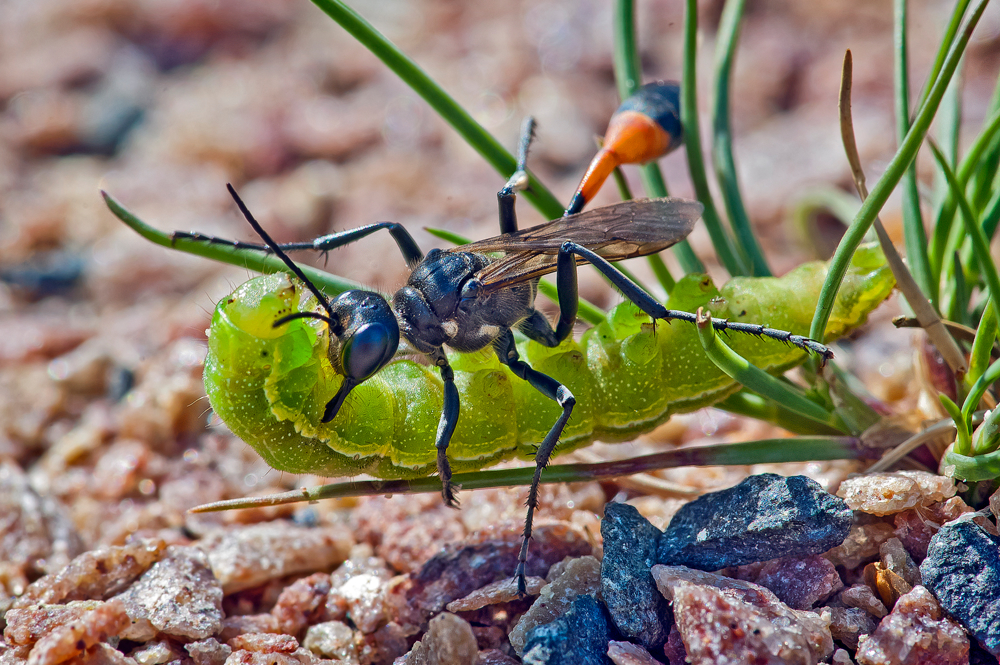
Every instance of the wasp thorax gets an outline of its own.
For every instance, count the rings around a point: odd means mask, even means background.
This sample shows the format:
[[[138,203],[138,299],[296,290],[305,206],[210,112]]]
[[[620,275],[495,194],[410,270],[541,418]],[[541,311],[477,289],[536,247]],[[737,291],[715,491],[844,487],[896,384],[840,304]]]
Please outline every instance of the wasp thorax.
[[[400,330],[405,338],[418,350],[423,353],[430,353],[439,348],[447,342],[449,338],[440,320],[419,291],[411,286],[406,286],[399,290],[393,297],[393,307],[397,311]]]

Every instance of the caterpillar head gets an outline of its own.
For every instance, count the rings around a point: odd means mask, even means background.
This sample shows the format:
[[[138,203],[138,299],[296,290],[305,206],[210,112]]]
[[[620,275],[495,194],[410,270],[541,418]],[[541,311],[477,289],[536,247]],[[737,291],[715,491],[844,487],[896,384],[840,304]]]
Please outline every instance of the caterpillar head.
[[[299,311],[278,318],[272,325],[275,329],[295,319],[310,318],[325,321],[329,326],[331,336],[330,357],[332,363],[345,377],[336,395],[326,405],[322,422],[327,423],[333,420],[352,389],[370,377],[389,362],[397,350],[399,339],[399,328],[394,315],[386,300],[377,293],[360,290],[345,291],[332,303],[287,255],[254,218],[231,184],[227,184],[227,188],[245,218],[266,245],[309,290],[326,313],[311,311]]]

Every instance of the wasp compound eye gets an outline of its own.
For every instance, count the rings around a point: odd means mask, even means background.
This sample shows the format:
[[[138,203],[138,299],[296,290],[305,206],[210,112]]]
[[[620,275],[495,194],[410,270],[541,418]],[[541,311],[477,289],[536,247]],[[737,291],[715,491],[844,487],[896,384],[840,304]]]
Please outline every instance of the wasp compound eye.
[[[343,345],[341,356],[342,365],[347,376],[359,383],[370,377],[385,365],[392,358],[398,346],[398,333],[394,335],[386,327],[379,323],[370,323],[361,326]]]

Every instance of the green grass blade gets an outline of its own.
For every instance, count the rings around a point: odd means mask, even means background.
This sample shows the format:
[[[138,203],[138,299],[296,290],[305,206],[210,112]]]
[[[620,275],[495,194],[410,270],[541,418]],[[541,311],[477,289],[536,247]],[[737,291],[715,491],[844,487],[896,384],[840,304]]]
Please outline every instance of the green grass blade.
[[[954,451],[948,451],[945,455],[943,461],[945,465],[954,467],[954,473],[955,477],[971,482],[991,480],[1000,477],[1000,452],[994,452],[984,455],[970,456],[960,454]]]
[[[977,167],[970,182],[970,202],[975,210],[980,211],[984,210],[995,191],[994,183],[1000,163],[1000,135],[994,137]],[[1000,111],[1000,78],[998,76],[986,115],[987,118],[991,118]],[[984,123],[984,129],[988,122]]]
[[[431,235],[452,245],[457,246],[467,244],[471,241],[463,235],[445,229],[434,227],[424,227],[424,230]]]
[[[686,0],[684,20],[684,62],[681,89],[681,117],[686,153],[691,177],[698,200],[704,205],[703,219],[721,263],[732,276],[748,275],[750,271],[744,260],[738,255],[732,240],[723,226],[708,185],[701,141],[697,102],[697,82],[696,65],[697,43],[697,0]]]
[[[914,158],[926,135],[945,90],[971,37],[973,31],[989,0],[980,0],[956,42],[952,44],[940,74],[930,90],[925,102],[920,108],[910,130],[883,174],[873,187],[868,198],[864,202],[830,262],[829,272],[822,288],[810,330],[809,336],[815,339],[823,339],[827,323],[842,280],[850,264],[851,258],[887,199]]]
[[[1000,223],[1000,186],[993,192],[993,196],[984,209],[981,219],[981,226],[988,240],[992,240]],[[972,259],[972,248],[969,244],[968,246],[963,246],[962,253],[963,264],[969,266],[976,267],[976,263]]]
[[[624,100],[633,95],[642,84],[641,67],[638,51],[636,36],[633,0],[617,0],[615,4],[614,23],[614,49],[613,60],[615,76],[620,99]]]
[[[995,452],[1000,444],[1000,408],[988,411],[980,428],[973,433],[972,451],[974,456],[978,456]]]
[[[713,108],[713,163],[727,213],[736,239],[748,259],[753,276],[772,276],[768,266],[761,247],[753,231],[740,189],[733,153],[733,144],[731,124],[730,91],[733,64],[746,0],[728,0],[723,10],[717,35],[715,81],[715,92]]]
[[[927,236],[923,223],[917,186],[915,160],[905,172],[902,179],[902,209],[904,233],[904,243],[911,273],[919,288],[936,307],[938,294],[938,281],[932,278],[927,243]],[[895,70],[895,102],[897,141],[901,144],[910,127],[909,117],[909,83],[907,33],[907,0],[894,0]]]
[[[980,320],[972,346],[970,355],[969,370],[965,378],[966,383],[970,388],[985,372],[991,359],[991,353],[997,337],[998,325],[998,319],[993,299],[989,299]]]
[[[959,130],[961,119],[961,75],[964,59],[960,64],[946,91],[936,118],[935,124],[937,131],[937,141],[953,170],[958,170],[958,152]],[[940,171],[936,171],[932,193],[933,198],[938,206],[942,204],[949,192],[948,182]]]
[[[957,430],[957,434],[954,449],[958,454],[967,455],[971,454],[971,441],[968,422],[961,410],[946,394],[938,393],[938,400],[954,422]]]
[[[596,325],[602,322],[606,319],[606,313],[599,307],[591,303],[582,297],[578,299],[578,317],[583,320],[592,325]],[[540,280],[538,286],[538,291],[554,302],[558,304],[558,290],[555,284],[544,280]]]
[[[690,447],[630,459],[586,464],[549,465],[541,475],[541,484],[599,481],[661,469],[688,466],[720,466],[844,459],[869,459],[875,452],[868,449],[856,438],[843,436],[815,436],[759,440],[750,442]],[[247,497],[217,502],[196,507],[191,512],[213,512],[233,509],[262,507],[342,497],[441,492],[441,481],[435,475],[427,478],[386,481],[355,481],[331,484],[260,497]],[[535,467],[509,468],[455,474],[451,481],[465,490],[531,485]]]
[[[954,41],[971,0],[958,0],[952,13],[942,38],[941,46],[936,54],[934,62],[928,76],[927,83],[924,88],[917,107],[922,106],[930,96],[931,89],[946,65],[949,47]]]
[[[743,389],[713,406],[732,413],[753,418],[774,424],[796,434],[817,435],[836,435],[842,433],[837,429],[832,427],[824,422],[814,420],[783,406],[779,403]]]
[[[877,215],[873,224],[881,247],[901,292],[934,345],[942,355],[954,373],[963,374],[967,369],[964,355],[943,325],[937,312],[914,278],[896,249]],[[853,82],[853,54],[848,50],[845,55],[842,78],[840,101],[841,133],[846,155],[852,171],[859,196],[864,200],[869,196],[863,168],[857,149],[851,110],[851,97]]]
[[[927,141],[934,155],[951,188],[953,197],[957,201],[966,232],[971,240],[974,254],[979,264],[979,271],[986,284],[989,295],[994,301],[1000,300],[1000,276],[989,252],[989,243],[982,228],[978,223],[965,195],[954,173],[948,164],[947,159],[936,144],[932,141]]]
[[[821,406],[811,401],[793,387],[753,365],[722,342],[711,324],[711,317],[706,315],[698,324],[699,338],[707,355],[723,372],[749,389],[782,405],[786,408],[807,418],[818,421],[842,431],[836,417]]]
[[[949,320],[965,325],[969,325],[970,319],[968,312],[971,299],[971,290],[967,283],[958,252],[954,252],[950,274],[954,287],[951,291],[949,300],[943,302],[944,310]]]
[[[634,198],[629,185],[620,167],[616,166],[612,173],[615,182],[622,200],[630,200]]]
[[[128,210],[109,194],[103,191],[101,193],[110,211],[123,222],[147,240],[167,248],[264,273],[289,272],[287,267],[277,256],[256,251],[182,238],[175,238],[148,225]],[[334,296],[349,290],[366,288],[358,283],[309,266],[299,265],[304,274],[329,296]]]
[[[620,98],[624,100],[631,96],[642,84],[641,66],[638,51],[636,38],[633,0],[617,0],[615,4],[614,21],[614,70]],[[640,167],[640,177],[647,196],[655,198],[669,196],[666,184],[658,165],[654,162]],[[686,239],[674,246],[673,251],[685,273],[704,272],[705,266],[696,255]],[[654,257],[649,257],[651,267],[664,289],[669,293],[674,283],[661,259],[658,266],[654,262]]]
[[[973,384],[963,403],[961,414],[963,420],[968,423],[978,408],[979,404],[989,387],[1000,380],[1000,361],[996,361],[990,365],[987,369]],[[969,454],[960,450],[958,450],[962,454]]]
[[[312,0],[316,5],[377,57],[426,101],[436,113],[452,126],[467,143],[471,146],[506,180],[517,168],[515,157],[509,152],[463,108],[419,67],[374,27],[347,5],[339,0]],[[530,187],[522,194],[548,219],[556,219],[562,215],[564,207],[546,187],[534,177],[530,175]]]
[[[648,257],[649,264],[658,282],[668,296],[672,292],[676,282],[662,258],[659,254],[655,254]]]
[[[1000,138],[1000,110],[990,117],[962,160],[955,175],[961,191],[969,193],[970,208],[973,192],[969,186],[970,181],[978,174],[983,166],[989,166],[983,163],[991,158],[990,152],[992,147]],[[947,240],[943,246],[943,255],[939,258],[934,255],[940,251],[940,245],[932,244],[932,261],[942,261],[940,272],[944,277],[942,292],[949,290],[953,283],[954,275],[950,262],[944,261],[944,257],[952,256],[964,244],[965,236],[964,227],[960,224],[954,224],[954,214],[959,205],[950,187],[944,197],[939,219],[941,226],[941,237],[947,229]],[[978,262],[970,251],[962,254],[962,264],[972,267]],[[936,227],[934,243],[941,241]],[[947,180],[939,169],[937,172],[947,185]],[[987,229],[988,214],[984,219],[984,230]],[[987,231],[987,237],[992,237],[992,231]],[[945,300],[943,292],[941,300]]]

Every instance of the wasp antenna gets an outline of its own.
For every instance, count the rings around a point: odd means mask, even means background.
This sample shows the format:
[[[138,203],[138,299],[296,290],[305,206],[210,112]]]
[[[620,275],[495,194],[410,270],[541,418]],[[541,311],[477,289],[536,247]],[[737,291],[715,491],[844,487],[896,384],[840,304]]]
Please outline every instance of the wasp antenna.
[[[307,318],[317,319],[327,323],[336,334],[340,326],[338,321],[318,312],[307,312],[298,312],[278,318],[271,326],[275,328],[279,327],[294,320]]]
[[[255,219],[230,183],[227,183],[227,188],[243,215],[254,230],[277,257],[281,259],[293,274],[306,285],[327,312],[329,316],[328,322],[335,318],[327,298],[267,233]]]

